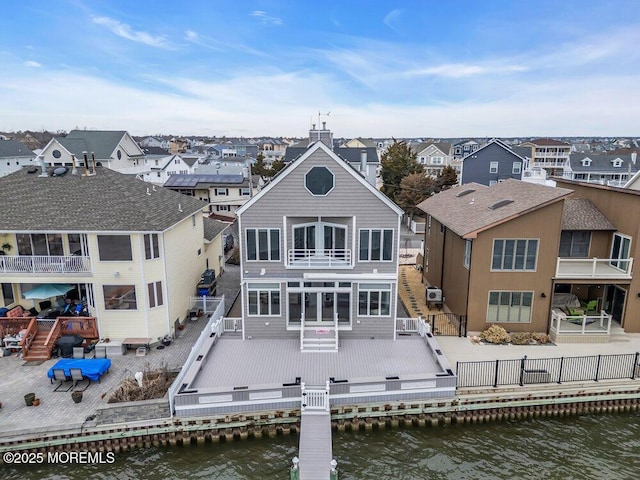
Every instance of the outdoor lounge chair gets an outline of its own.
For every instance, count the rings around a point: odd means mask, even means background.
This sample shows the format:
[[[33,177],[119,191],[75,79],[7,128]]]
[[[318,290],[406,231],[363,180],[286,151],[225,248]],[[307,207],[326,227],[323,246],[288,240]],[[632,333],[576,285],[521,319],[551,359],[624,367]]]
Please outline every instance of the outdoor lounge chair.
[[[74,382],[72,388],[73,391],[77,391],[79,390],[83,391],[87,389],[90,385],[90,379],[85,377],[82,373],[81,369],[77,368],[71,368],[70,370],[71,378]],[[76,389],[79,383],[84,381],[88,382],[84,388],[80,389]]]
[[[73,358],[76,359],[84,359],[85,357],[84,347],[73,347]]]
[[[53,392],[62,391],[68,391],[72,388],[73,384],[69,384],[69,387],[65,390],[60,390],[65,384],[71,382],[71,379],[67,378],[67,377],[63,369],[54,369],[53,372],[54,376],[51,380],[51,384],[55,380],[60,382]]]

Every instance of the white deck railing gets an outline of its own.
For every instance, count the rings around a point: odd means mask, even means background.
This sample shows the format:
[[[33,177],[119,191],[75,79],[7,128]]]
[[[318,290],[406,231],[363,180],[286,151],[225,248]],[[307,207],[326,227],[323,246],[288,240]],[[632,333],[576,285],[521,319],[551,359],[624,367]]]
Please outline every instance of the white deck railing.
[[[290,249],[288,252],[288,267],[311,268],[327,268],[339,266],[350,266],[351,262],[351,249]]]
[[[335,339],[335,350],[337,351],[339,348],[339,334],[338,325],[339,321],[338,314],[337,312],[335,315],[334,321]]]
[[[300,325],[300,350],[302,351],[304,348],[304,338],[305,322],[304,313],[301,314]]]
[[[224,332],[242,332],[242,318],[236,318],[224,317]]]
[[[310,411],[319,412],[330,412],[330,406],[329,398],[330,388],[330,384],[327,380],[325,387],[306,387],[304,382],[302,382],[301,387],[302,396],[301,403],[301,412],[306,412]]]
[[[425,321],[424,319],[420,318],[418,320],[418,332],[421,337],[425,337],[427,334],[431,333],[431,328],[430,324]]]
[[[579,315],[569,316],[554,309],[551,316],[551,330],[558,334],[573,334],[588,335],[603,334],[610,335],[612,316],[608,314],[603,310],[597,315]]]
[[[402,333],[403,332],[411,333],[415,333],[419,331],[419,318],[396,318],[396,332]]]
[[[84,273],[91,273],[91,264],[89,256],[32,256],[28,255],[8,256],[4,255],[0,257],[0,272],[5,273],[67,273],[71,274]]]
[[[633,258],[624,259],[578,258],[557,258],[556,278],[631,278],[632,273]]]

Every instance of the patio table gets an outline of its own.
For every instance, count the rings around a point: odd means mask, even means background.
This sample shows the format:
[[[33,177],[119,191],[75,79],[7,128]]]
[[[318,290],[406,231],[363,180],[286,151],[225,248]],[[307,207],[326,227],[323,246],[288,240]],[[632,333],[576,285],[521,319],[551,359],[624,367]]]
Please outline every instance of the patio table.
[[[94,381],[99,381],[101,376],[111,368],[111,360],[107,358],[105,359],[61,359],[48,370],[47,374],[48,378],[54,379],[54,369],[62,369],[67,377],[71,377],[70,368],[79,368],[84,376]]]

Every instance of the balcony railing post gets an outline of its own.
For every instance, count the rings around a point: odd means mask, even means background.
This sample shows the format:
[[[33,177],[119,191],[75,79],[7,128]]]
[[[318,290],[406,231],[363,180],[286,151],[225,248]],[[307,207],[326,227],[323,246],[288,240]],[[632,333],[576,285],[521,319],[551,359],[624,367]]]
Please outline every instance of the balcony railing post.
[[[600,367],[601,361],[601,355],[599,354],[597,358],[597,362],[595,376],[594,381],[598,381]]]
[[[500,360],[498,358],[496,361],[495,370],[493,387],[496,388],[497,388],[498,382],[498,376],[499,364]]]
[[[636,375],[636,371],[638,366],[638,362],[640,357],[640,353],[638,352],[636,352],[634,358],[633,367],[631,377],[632,380],[635,379]]]

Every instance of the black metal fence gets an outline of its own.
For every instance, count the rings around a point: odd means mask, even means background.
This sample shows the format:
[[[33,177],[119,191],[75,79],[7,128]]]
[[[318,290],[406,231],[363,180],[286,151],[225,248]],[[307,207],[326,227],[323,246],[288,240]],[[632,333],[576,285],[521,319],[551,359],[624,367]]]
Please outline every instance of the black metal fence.
[[[434,335],[466,337],[467,333],[467,316],[444,312],[432,315],[428,315],[426,321],[431,325],[431,331]]]
[[[457,387],[492,387],[512,385],[519,385],[572,382],[581,381],[595,381],[611,379],[631,379],[640,378],[640,353],[627,354],[528,359],[525,355],[522,359],[469,362],[457,362],[456,372],[457,378]]]

